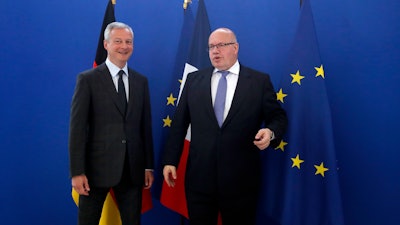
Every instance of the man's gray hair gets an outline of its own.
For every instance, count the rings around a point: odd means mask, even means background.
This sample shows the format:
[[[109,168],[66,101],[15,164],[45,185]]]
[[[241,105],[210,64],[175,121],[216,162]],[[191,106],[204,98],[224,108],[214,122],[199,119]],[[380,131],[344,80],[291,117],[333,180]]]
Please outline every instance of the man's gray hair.
[[[111,22],[113,23],[108,24],[104,32],[104,40],[108,41],[110,37],[110,34],[113,29],[127,29],[131,32],[132,36],[132,40],[134,36],[134,33],[131,27],[128,25],[124,23],[120,22]]]

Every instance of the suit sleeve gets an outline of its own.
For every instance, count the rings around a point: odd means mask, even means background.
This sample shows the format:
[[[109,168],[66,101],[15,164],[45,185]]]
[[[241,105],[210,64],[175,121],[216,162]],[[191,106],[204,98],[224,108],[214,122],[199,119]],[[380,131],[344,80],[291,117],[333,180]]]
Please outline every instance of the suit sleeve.
[[[144,118],[144,122],[142,125],[142,134],[144,135],[145,151],[145,158],[146,162],[145,167],[147,169],[154,169],[154,158],[153,143],[152,128],[151,111],[150,96],[147,78],[145,81],[144,90],[144,107],[143,105],[144,114],[143,112]]]
[[[90,103],[90,97],[89,86],[83,74],[78,75],[78,76],[74,93],[72,100],[70,116],[69,143],[70,170],[70,176],[80,175],[85,173],[85,156],[86,146],[87,140],[88,118]]]
[[[275,147],[278,146],[286,130],[287,124],[288,122],[286,113],[277,100],[276,93],[268,75],[266,78],[263,94],[264,93],[263,99],[264,105],[263,107],[264,111],[264,117],[265,127],[269,128],[274,132],[275,138],[271,143],[271,147]]]
[[[188,98],[187,98],[193,76],[193,73],[189,74],[184,86],[182,92],[178,105],[173,117],[171,126],[167,141],[166,140],[165,150],[163,155],[162,164],[165,165],[173,165],[177,167],[183,150],[184,142],[186,135],[190,122],[190,117],[188,105]]]

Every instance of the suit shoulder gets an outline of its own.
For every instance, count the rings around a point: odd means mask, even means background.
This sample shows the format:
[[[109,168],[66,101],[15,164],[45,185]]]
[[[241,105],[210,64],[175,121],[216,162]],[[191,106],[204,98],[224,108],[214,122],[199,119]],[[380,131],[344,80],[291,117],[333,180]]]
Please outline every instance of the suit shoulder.
[[[78,82],[86,80],[91,79],[92,76],[93,78],[93,76],[95,72],[94,73],[94,68],[90,68],[92,69],[88,69],[79,73],[76,78],[77,79],[77,83]]]
[[[78,76],[89,77],[93,76],[107,72],[109,73],[108,68],[104,65],[106,64],[102,64],[98,66],[97,67],[88,69],[79,73]]]
[[[248,74],[252,76],[257,76],[261,78],[267,76],[269,78],[270,75],[268,73],[262,72],[258,70],[256,70],[252,68],[244,66],[241,65],[241,69],[240,67],[241,72],[246,73],[244,74]]]
[[[140,79],[147,80],[147,77],[139,72],[133,69],[129,68],[128,67],[129,74],[134,76]]]
[[[94,70],[94,68],[90,68],[92,69],[89,69],[82,71],[77,75],[79,76],[88,76],[92,74],[93,74]]]
[[[188,78],[201,78],[205,76],[210,76],[212,73],[214,68],[210,67],[202,69],[189,73],[188,75]]]

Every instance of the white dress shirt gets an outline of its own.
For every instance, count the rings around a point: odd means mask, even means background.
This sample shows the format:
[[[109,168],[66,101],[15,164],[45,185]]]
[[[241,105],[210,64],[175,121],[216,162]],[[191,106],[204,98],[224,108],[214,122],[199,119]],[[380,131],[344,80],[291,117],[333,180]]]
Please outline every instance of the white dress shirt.
[[[107,58],[105,62],[110,72],[115,88],[118,93],[118,81],[119,77],[118,73],[121,69],[118,67],[114,64]],[[127,64],[122,68],[122,69],[125,73],[126,74],[122,77],[124,82],[126,97],[127,101],[129,102],[129,87],[128,76],[129,76]]]
[[[226,77],[227,81],[227,89],[225,105],[224,114],[224,121],[227,116],[231,106],[238,80],[239,76],[240,69],[240,65],[238,61],[236,61],[236,62],[232,67],[228,69],[229,73]],[[214,104],[217,90],[219,80],[222,75],[221,74],[218,69],[215,68],[212,75],[211,80],[211,88],[212,102],[214,106]]]

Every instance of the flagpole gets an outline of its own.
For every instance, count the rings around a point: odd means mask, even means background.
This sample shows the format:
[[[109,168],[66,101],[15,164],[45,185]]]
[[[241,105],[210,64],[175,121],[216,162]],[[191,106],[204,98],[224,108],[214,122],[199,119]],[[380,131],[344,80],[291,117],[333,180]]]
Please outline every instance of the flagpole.
[[[192,3],[192,0],[184,0],[183,6],[184,10],[186,10],[188,5],[188,4]]]

